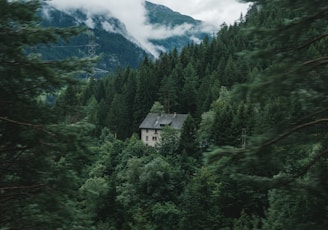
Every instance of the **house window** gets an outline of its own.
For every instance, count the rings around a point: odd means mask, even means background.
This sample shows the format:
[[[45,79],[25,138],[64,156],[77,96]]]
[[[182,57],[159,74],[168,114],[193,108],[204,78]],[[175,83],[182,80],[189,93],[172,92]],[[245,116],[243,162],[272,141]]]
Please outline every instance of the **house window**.
[[[146,141],[148,141],[148,136],[146,136]]]
[[[148,131],[150,130],[146,129],[146,133],[148,133]]]
[[[155,134],[159,133],[158,132],[158,130],[155,130]]]
[[[152,139],[153,141],[157,141],[157,137],[155,136],[153,136]]]

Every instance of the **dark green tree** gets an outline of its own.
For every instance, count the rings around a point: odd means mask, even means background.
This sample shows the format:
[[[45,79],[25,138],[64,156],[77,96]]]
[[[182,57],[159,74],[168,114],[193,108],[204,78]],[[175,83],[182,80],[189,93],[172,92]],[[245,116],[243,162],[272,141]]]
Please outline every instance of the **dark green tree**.
[[[179,106],[181,111],[185,113],[191,113],[191,114],[195,113],[196,109],[198,92],[199,83],[199,79],[194,68],[192,64],[188,64],[184,71],[184,86],[183,86],[180,98],[180,106]]]
[[[89,162],[85,157],[88,140],[83,138],[87,133],[87,127],[81,123],[67,124],[59,122],[60,115],[56,109],[46,104],[42,99],[45,95],[54,94],[66,86],[70,87],[71,83],[75,82],[72,73],[82,71],[90,67],[90,60],[80,60],[74,59],[59,61],[45,61],[38,54],[32,53],[33,48],[41,44],[51,45],[62,39],[66,40],[70,37],[79,33],[80,29],[73,29],[41,28],[37,12],[42,3],[38,1],[14,1],[0,0],[0,45],[1,49],[0,62],[0,159],[0,226],[4,229],[89,229],[88,218],[77,206],[78,190],[80,183],[77,174],[83,175],[83,166]]]
[[[129,124],[127,121],[129,117],[128,116],[128,109],[124,100],[124,96],[120,94],[116,94],[109,108],[108,114],[107,117],[107,123],[112,133],[114,133],[118,138],[123,139],[128,137],[130,129]]]
[[[161,131],[160,136],[160,140],[156,145],[155,147],[157,148],[158,152],[164,156],[176,155],[178,149],[179,143],[179,134],[177,130],[169,126],[165,126]]]
[[[165,76],[162,81],[161,84],[161,86],[159,90],[159,97],[160,101],[164,106],[165,112],[168,113],[172,113],[174,110],[177,104],[177,90],[176,83],[173,77],[171,76]]]
[[[195,120],[189,115],[185,121],[183,125],[179,140],[179,145],[178,150],[180,154],[183,154],[187,156],[192,157],[198,160],[202,159],[201,158],[201,155],[199,151],[199,144],[197,141],[197,125]]]
[[[327,36],[328,6],[326,2],[318,1],[294,1],[282,0],[272,1],[258,0],[253,7],[254,16],[250,14],[246,20],[246,30],[249,41],[253,44],[253,49],[245,52],[243,57],[259,67],[257,73],[253,73],[249,82],[236,88],[234,100],[248,98],[257,110],[259,121],[262,117],[264,125],[250,137],[247,147],[243,150],[231,151],[219,151],[216,159],[226,159],[226,164],[222,164],[222,169],[229,165],[231,177],[252,185],[253,190],[262,189],[269,191],[268,210],[262,229],[287,229],[291,228],[304,229],[327,229],[327,211],[321,207],[328,207],[327,198],[327,183],[320,175],[327,172],[326,164],[328,152],[325,139],[326,133],[325,129],[327,120],[327,55],[326,50],[321,50],[319,54],[310,46],[320,46]],[[320,214],[315,212],[320,209]]]
[[[137,131],[139,126],[146,115],[149,111],[152,105],[157,98],[156,91],[157,91],[156,86],[156,79],[152,72],[152,64],[149,59],[145,59],[141,65],[138,71],[136,79],[136,91],[134,103],[134,122],[133,126],[135,131]]]
[[[221,101],[219,100],[217,105],[216,106],[216,113],[215,118],[212,129],[212,137],[215,144],[219,146],[223,146],[227,145],[234,146],[236,137],[234,134],[232,127],[233,117],[234,115],[233,106],[227,103],[228,102]]]
[[[220,181],[218,181],[217,175],[210,170],[210,169],[206,167],[202,167],[196,172],[191,180],[185,188],[183,195],[182,208],[183,206],[183,215],[180,222],[180,229],[219,229],[223,226],[220,209],[220,204],[218,201],[221,192],[220,185]]]

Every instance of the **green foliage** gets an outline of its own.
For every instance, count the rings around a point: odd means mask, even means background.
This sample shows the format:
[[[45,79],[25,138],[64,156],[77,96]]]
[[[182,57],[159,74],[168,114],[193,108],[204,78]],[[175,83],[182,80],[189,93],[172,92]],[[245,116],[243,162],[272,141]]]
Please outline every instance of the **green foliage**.
[[[211,133],[214,122],[215,116],[215,112],[213,111],[209,111],[204,113],[203,113],[201,117],[201,121],[199,127],[197,135],[198,142],[200,143],[201,147],[206,149],[210,144],[211,142],[211,137],[212,137]]]
[[[0,62],[1,87],[0,98],[0,190],[0,227],[6,229],[44,229],[48,228],[57,229],[89,229],[90,225],[89,215],[80,209],[79,200],[80,195],[78,189],[82,182],[79,176],[85,176],[85,165],[90,163],[91,153],[88,149],[92,141],[87,137],[92,127],[77,117],[63,123],[60,109],[47,104],[39,99],[49,94],[55,95],[65,86],[70,89],[78,89],[72,83],[76,82],[73,77],[76,73],[84,71],[91,67],[91,60],[80,60],[73,58],[67,60],[53,61],[45,61],[38,54],[32,53],[35,47],[41,44],[50,45],[61,39],[66,40],[82,31],[76,28],[61,29],[55,28],[41,28],[36,12],[40,6],[40,1],[10,1],[0,0],[0,45],[1,49]],[[77,91],[71,90],[72,97],[67,94],[66,98],[69,106],[77,106],[76,96]]]
[[[150,108],[150,113],[163,113],[165,112],[164,107],[160,102],[156,101],[155,101],[151,109]]]
[[[196,109],[196,105],[198,92],[199,82],[199,76],[198,78],[195,68],[191,65],[193,64],[188,64],[183,72],[184,72],[184,83],[181,94],[180,103],[181,111],[184,111],[184,113],[195,113]]]
[[[198,161],[200,160],[202,155],[200,153],[199,149],[199,145],[196,138],[197,138],[197,125],[194,119],[189,115],[188,116],[183,125],[182,130],[180,134],[178,152],[182,153],[186,155],[186,157],[191,157],[197,159]]]
[[[160,141],[156,143],[156,146],[155,146],[159,153],[165,156],[175,155],[176,152],[179,146],[179,136],[178,131],[174,129],[169,126],[165,126],[161,131],[161,134]]]
[[[152,218],[155,224],[157,230],[158,229],[165,229],[169,230],[172,229],[176,229],[178,225],[180,217],[180,211],[179,207],[175,204],[173,202],[169,201],[169,202],[160,203],[156,203],[152,208]]]
[[[220,209],[220,204],[218,199],[221,193],[220,188],[220,183],[216,174],[206,167],[202,167],[197,171],[195,175],[187,186],[185,191],[183,195],[183,211],[184,209],[183,217],[180,224],[180,229],[217,229],[223,224],[222,221]]]
[[[123,95],[117,94],[116,94],[110,106],[110,110],[108,112],[107,118],[107,122],[108,126],[113,133],[119,138],[123,139],[128,137],[129,133],[128,134],[129,129],[127,119],[128,121],[128,109],[126,104],[125,103]]]
[[[228,166],[232,170],[228,174],[232,180],[237,179],[238,183],[247,182],[254,189],[260,187],[268,191],[267,208],[265,217],[262,221],[262,229],[288,229],[292,228],[303,229],[323,229],[327,227],[326,219],[327,215],[326,208],[327,201],[322,199],[327,191],[320,175],[325,172],[326,167],[322,167],[322,162],[326,161],[327,151],[323,144],[325,133],[320,127],[325,126],[327,101],[325,85],[326,63],[321,62],[326,57],[326,51],[315,52],[312,46],[320,47],[326,33],[326,28],[323,24],[327,21],[327,4],[318,1],[315,8],[312,1],[292,1],[280,0],[276,1],[256,1],[255,5],[246,21],[247,26],[245,30],[250,42],[254,45],[253,49],[243,52],[241,56],[251,62],[261,64],[251,74],[250,81],[235,88],[233,95],[234,100],[247,98],[247,102],[254,106],[255,110],[249,114],[253,117],[249,124],[255,124],[255,128],[251,129],[246,148],[232,151],[217,151],[216,159],[227,159],[218,169],[222,170]],[[246,108],[239,107],[232,123],[232,127],[241,122],[238,117],[243,117],[237,114]],[[253,207],[251,212],[245,209],[250,217],[257,210]],[[246,221],[250,227],[253,221]],[[217,124],[223,125],[218,118]],[[320,209],[320,214],[315,212]]]
[[[62,36],[77,34],[78,30],[40,29],[35,23],[34,13],[38,6],[36,1],[0,1],[1,20],[0,35],[3,54],[0,58],[1,85],[0,148],[0,206],[1,210],[0,223],[2,228],[124,229],[327,229],[327,120],[326,38],[327,6],[322,2],[277,0],[273,1],[256,1],[244,19],[231,26],[223,25],[216,37],[206,39],[199,45],[192,44],[181,50],[163,54],[155,61],[146,58],[137,70],[126,69],[120,70],[101,80],[91,80],[84,86],[71,79],[71,71],[79,71],[89,66],[89,59],[81,62],[74,60],[49,63],[28,52],[35,44],[53,42]],[[140,123],[150,109],[154,112],[173,111],[190,114],[180,133],[168,126],[161,130],[161,141],[154,147],[144,146],[136,133]],[[41,100],[48,92],[58,96],[56,104],[47,105]],[[205,162],[199,150],[205,151]]]
[[[177,103],[177,92],[176,83],[172,76],[165,76],[162,81],[161,84],[159,91],[160,100],[164,106],[165,112],[168,113],[172,113]]]

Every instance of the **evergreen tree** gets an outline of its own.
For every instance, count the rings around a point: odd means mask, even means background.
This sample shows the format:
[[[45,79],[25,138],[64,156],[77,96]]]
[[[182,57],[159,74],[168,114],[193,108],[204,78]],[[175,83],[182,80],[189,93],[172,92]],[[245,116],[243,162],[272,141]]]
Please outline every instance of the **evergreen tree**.
[[[326,24],[328,20],[328,6],[326,2],[318,1],[292,1],[282,0],[272,1],[260,0],[255,2],[253,9],[254,15],[250,15],[246,20],[249,41],[255,46],[249,51],[244,53],[244,58],[259,66],[257,74],[253,73],[252,79],[247,83],[236,88],[234,100],[247,97],[257,110],[265,125],[251,136],[247,146],[244,150],[232,151],[220,151],[215,159],[225,159],[226,163],[222,165],[222,169],[229,165],[231,178],[237,178],[240,184],[242,180],[256,189],[265,189],[269,191],[268,210],[262,229],[287,229],[291,228],[304,229],[327,229],[327,208],[325,212],[322,207],[327,207],[327,185],[320,175],[327,172],[326,164],[328,151],[325,142],[326,131],[320,128],[326,127],[327,106],[326,49],[320,53],[315,53],[311,46],[317,46],[326,36]],[[320,214],[315,212],[320,209]]]
[[[177,90],[175,81],[172,76],[165,76],[162,81],[161,84],[159,91],[160,100],[164,106],[165,112],[167,113],[171,113],[173,112],[175,107],[177,104]]]
[[[154,101],[156,101],[157,95],[156,96],[156,91],[155,76],[153,76],[151,71],[152,65],[149,59],[145,59],[141,66],[140,66],[139,70],[137,74],[136,85],[136,92],[134,104],[134,126],[134,130],[137,131],[139,126],[147,113],[148,113]]]
[[[88,128],[81,123],[67,124],[60,124],[58,110],[46,104],[40,99],[46,95],[55,93],[74,82],[72,73],[84,70],[90,66],[90,60],[78,60],[74,59],[59,61],[45,61],[37,54],[32,53],[33,48],[41,44],[52,45],[60,39],[66,39],[81,32],[77,29],[41,28],[37,13],[41,3],[37,1],[14,1],[0,0],[0,45],[1,49],[0,62],[0,84],[1,88],[0,97],[0,208],[0,226],[4,229],[89,229],[88,216],[78,209],[77,200],[79,196],[77,192],[80,184],[77,174],[83,175],[83,165],[88,163],[86,148],[88,141],[84,138]]]
[[[219,229],[223,226],[220,209],[220,203],[217,201],[221,191],[220,186],[220,181],[218,181],[217,176],[210,169],[206,167],[202,167],[196,172],[191,180],[187,186],[183,195],[183,215],[181,219],[179,229]]]
[[[184,85],[182,89],[180,101],[180,110],[184,112],[185,113],[191,113],[191,114],[195,113],[196,109],[196,104],[198,93],[199,80],[195,70],[194,71],[194,67],[190,64],[189,63],[184,71]]]
[[[114,133],[119,138],[123,139],[128,137],[130,129],[130,127],[128,127],[128,123],[127,121],[129,117],[128,116],[128,109],[124,100],[124,99],[123,95],[117,94],[112,102],[109,109],[107,117],[107,123],[112,133]]]
[[[212,129],[212,137],[214,141],[215,144],[219,146],[223,146],[227,145],[234,146],[236,137],[233,132],[232,125],[234,114],[234,109],[232,105],[227,101],[223,99],[221,99],[221,95],[220,97],[214,104],[213,108],[216,113],[215,118]]]
[[[201,155],[199,151],[199,144],[198,144],[196,139],[197,131],[197,127],[196,123],[190,114],[185,121],[180,135],[179,143],[179,147],[178,149],[179,153],[183,153],[187,156],[192,157],[200,161]]]

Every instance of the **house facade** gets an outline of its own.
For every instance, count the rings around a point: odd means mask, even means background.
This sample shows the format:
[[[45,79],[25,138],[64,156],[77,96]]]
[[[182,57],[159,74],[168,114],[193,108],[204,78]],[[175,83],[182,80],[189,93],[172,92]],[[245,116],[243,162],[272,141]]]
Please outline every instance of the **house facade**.
[[[173,113],[175,114],[155,113],[149,113],[143,121],[139,127],[140,129],[141,135],[141,139],[145,144],[149,146],[153,146],[160,141],[160,135],[161,131],[165,126],[169,126],[174,129],[178,130],[182,130],[183,124],[186,119],[188,115],[186,114],[179,114]]]

